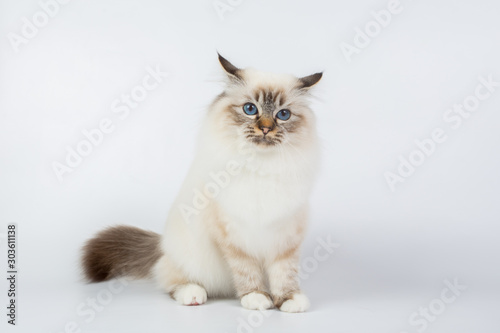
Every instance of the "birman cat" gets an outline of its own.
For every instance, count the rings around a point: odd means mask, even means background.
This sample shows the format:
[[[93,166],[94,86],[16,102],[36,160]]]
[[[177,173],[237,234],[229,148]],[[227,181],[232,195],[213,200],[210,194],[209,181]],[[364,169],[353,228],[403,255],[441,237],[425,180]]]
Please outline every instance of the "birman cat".
[[[128,226],[116,226],[103,230],[87,242],[83,249],[83,269],[88,281],[98,282],[121,276],[137,278],[152,278],[179,303],[185,305],[200,305],[206,302],[208,297],[239,297],[244,308],[263,310],[274,307],[286,312],[303,312],[309,308],[309,300],[301,291],[298,280],[299,252],[308,222],[308,201],[319,162],[319,153],[314,114],[309,107],[310,89],[322,78],[322,72],[300,78],[291,75],[266,73],[251,68],[239,69],[219,55],[219,61],[227,76],[225,89],[211,104],[202,124],[195,157],[179,193],[172,206],[162,235]]]

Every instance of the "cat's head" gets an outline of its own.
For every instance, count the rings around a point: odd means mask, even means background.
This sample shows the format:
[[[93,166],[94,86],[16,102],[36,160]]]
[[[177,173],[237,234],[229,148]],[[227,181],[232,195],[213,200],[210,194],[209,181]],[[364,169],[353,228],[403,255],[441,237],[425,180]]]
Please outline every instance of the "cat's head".
[[[239,69],[219,54],[219,60],[229,79],[225,90],[215,101],[212,110],[212,118],[219,133],[223,135],[225,140],[230,140],[237,143],[248,143],[255,147],[268,150],[288,145],[296,146],[301,145],[315,138],[315,125],[314,114],[308,105],[309,89],[321,79],[323,73],[317,73],[301,78],[285,74],[274,74],[262,72],[251,68]]]

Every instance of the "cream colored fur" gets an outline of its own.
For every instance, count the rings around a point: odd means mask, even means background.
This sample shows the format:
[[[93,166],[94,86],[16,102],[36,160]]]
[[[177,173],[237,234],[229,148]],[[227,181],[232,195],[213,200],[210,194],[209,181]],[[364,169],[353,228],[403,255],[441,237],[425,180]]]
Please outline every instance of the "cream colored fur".
[[[225,92],[212,105],[207,113],[202,126],[195,158],[181,189],[170,211],[162,238],[161,246],[164,254],[154,267],[154,276],[161,286],[182,304],[203,304],[207,297],[241,297],[243,306],[252,309],[268,309],[274,305],[287,312],[303,312],[310,306],[307,297],[300,292],[297,275],[299,249],[307,223],[308,199],[318,166],[318,146],[313,112],[308,108],[309,89],[299,89],[297,78],[289,75],[270,74],[250,69],[239,71],[240,79],[228,72],[229,79]],[[291,110],[293,117],[301,117],[300,126],[292,133],[285,134],[285,138],[281,144],[273,146],[261,146],[248,141],[243,134],[243,128],[232,121],[228,110],[234,111],[247,102],[255,103],[260,110],[259,101],[253,99],[258,89],[278,89],[286,95],[285,105],[276,105],[276,112],[284,108]],[[207,195],[205,188],[208,183],[214,184],[212,194]],[[213,176],[219,174],[222,185],[217,185]],[[199,193],[203,193],[207,200],[200,200]]]

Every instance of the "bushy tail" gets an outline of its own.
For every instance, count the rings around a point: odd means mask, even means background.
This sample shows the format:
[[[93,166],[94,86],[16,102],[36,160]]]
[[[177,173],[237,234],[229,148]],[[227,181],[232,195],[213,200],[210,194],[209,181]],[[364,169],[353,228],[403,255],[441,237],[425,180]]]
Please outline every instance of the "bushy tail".
[[[129,226],[114,226],[100,232],[93,238],[88,241],[83,248],[82,264],[85,276],[91,282],[98,282],[105,281],[120,276],[130,276],[136,278],[145,278],[150,276],[151,270],[154,265],[162,255],[160,244],[160,235],[152,232]]]

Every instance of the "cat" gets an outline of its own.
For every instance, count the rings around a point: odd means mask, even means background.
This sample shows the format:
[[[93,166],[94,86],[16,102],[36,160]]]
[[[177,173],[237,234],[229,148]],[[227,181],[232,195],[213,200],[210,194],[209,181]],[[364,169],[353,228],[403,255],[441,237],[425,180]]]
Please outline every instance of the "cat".
[[[239,69],[219,54],[219,61],[227,77],[225,89],[212,103],[203,121],[195,157],[187,176],[169,213],[163,235],[129,226],[116,226],[103,230],[83,246],[82,266],[86,278],[91,282],[99,282],[123,275],[138,278],[154,278],[163,290],[182,305],[200,305],[206,302],[208,297],[238,297],[246,309],[263,310],[275,307],[284,312],[304,312],[310,307],[309,299],[301,292],[298,279],[299,249],[304,237],[308,219],[308,201],[319,163],[319,148],[314,115],[309,106],[310,89],[322,78],[322,72],[299,78],[291,75],[266,73],[251,68]]]

